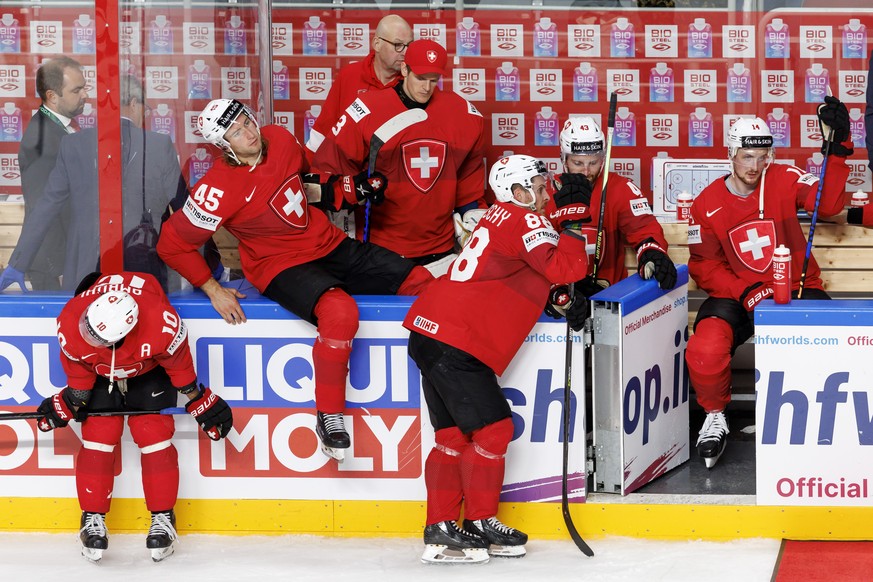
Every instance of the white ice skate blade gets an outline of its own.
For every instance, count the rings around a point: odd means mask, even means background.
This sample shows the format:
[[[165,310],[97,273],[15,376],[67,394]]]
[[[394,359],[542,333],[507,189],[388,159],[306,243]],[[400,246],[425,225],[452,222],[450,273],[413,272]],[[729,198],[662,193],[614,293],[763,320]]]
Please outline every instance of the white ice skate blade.
[[[339,463],[342,463],[344,460],[345,449],[340,449],[326,446],[321,442],[321,451],[327,456],[335,460]]]
[[[164,548],[150,549],[151,557],[154,562],[159,562],[173,555],[175,548],[175,544],[172,544],[168,547]]]
[[[710,469],[715,466],[720,457],[724,450],[714,457],[703,457],[705,464],[707,469]]]
[[[488,550],[488,554],[493,557],[510,558],[520,558],[526,556],[526,550],[524,545],[506,546],[491,544]]]
[[[482,548],[451,548],[445,545],[427,544],[420,560],[424,563],[472,563],[476,564],[489,562],[490,557],[487,550]]]
[[[85,558],[91,562],[96,564],[101,561],[104,550],[102,549],[98,549],[82,547],[81,555]]]

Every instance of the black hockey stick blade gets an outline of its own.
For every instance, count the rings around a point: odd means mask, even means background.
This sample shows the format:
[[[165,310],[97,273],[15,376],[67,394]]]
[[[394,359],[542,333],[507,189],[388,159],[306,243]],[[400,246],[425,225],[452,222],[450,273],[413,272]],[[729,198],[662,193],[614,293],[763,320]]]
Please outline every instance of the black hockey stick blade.
[[[89,412],[87,416],[97,416],[101,417],[116,416],[134,416],[150,414],[172,415],[183,414],[187,414],[186,410],[181,407],[171,407],[162,409],[155,411],[128,410],[114,411],[99,411]],[[19,420],[38,419],[44,417],[44,414],[36,412],[29,412],[25,413],[0,413],[0,421]]]
[[[572,348],[573,332],[569,322],[567,322],[566,332],[565,369],[566,375],[563,408],[563,457],[562,480],[562,493],[561,502],[564,521],[571,538],[579,549],[587,556],[592,557],[594,552],[583,539],[576,528],[569,510],[569,489],[568,484],[569,462],[569,451],[571,412],[571,398]],[[575,293],[574,284],[571,283],[568,287],[571,303]]]
[[[404,111],[388,120],[376,129],[370,141],[368,164],[368,175],[372,175],[375,170],[375,166],[378,153],[382,146],[402,131],[415,124],[423,121],[428,118],[427,112],[423,109],[415,108]]]

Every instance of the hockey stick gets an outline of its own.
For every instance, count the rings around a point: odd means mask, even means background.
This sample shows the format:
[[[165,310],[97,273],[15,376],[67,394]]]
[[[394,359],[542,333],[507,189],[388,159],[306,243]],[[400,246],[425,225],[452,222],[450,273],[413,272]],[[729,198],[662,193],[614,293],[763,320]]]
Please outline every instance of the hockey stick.
[[[603,170],[603,176],[596,239],[594,258],[594,264],[592,272],[592,279],[597,282],[597,274],[602,257],[604,221],[607,189],[607,183],[609,175],[610,162],[617,104],[617,92],[611,92],[610,99],[607,127],[607,135],[606,152]]]
[[[590,557],[594,555],[593,551],[583,539],[574,525],[569,509],[568,489],[569,449],[571,414],[571,385],[573,334],[572,329],[568,320],[566,328],[566,338],[565,365],[566,377],[563,408],[563,458],[562,481],[562,511],[565,525],[572,539],[576,545],[585,555]],[[575,294],[574,284],[572,282],[568,287],[571,304]]]
[[[815,228],[817,223],[819,207],[825,178],[828,159],[831,143],[834,136],[834,130],[829,127],[828,136],[825,146],[824,157],[822,164],[822,168],[819,177],[819,184],[817,190],[811,222],[800,279],[797,298],[801,299],[804,288],[807,271],[812,249]]]
[[[134,416],[150,414],[172,415],[183,414],[187,414],[187,411],[181,407],[171,407],[153,411],[130,410],[114,411],[101,411],[89,412],[88,416],[106,417],[111,416]],[[26,413],[0,413],[0,421],[36,419],[43,418],[45,414],[37,412],[28,412]]]
[[[427,119],[428,115],[424,109],[415,108],[403,111],[385,122],[376,130],[370,140],[368,163],[368,177],[374,173],[378,153],[384,144],[401,132],[411,126]],[[369,236],[369,223],[371,208],[371,203],[367,199],[365,209],[365,222],[362,240],[367,243]]]

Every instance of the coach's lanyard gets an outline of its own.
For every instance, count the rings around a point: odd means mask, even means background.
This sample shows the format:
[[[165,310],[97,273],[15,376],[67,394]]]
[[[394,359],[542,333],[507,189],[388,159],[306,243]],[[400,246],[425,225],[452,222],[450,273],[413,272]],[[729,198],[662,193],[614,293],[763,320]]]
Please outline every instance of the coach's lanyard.
[[[49,119],[59,125],[67,133],[69,133],[69,129],[67,127],[56,115],[43,105],[41,105],[39,109],[40,113],[41,113]]]

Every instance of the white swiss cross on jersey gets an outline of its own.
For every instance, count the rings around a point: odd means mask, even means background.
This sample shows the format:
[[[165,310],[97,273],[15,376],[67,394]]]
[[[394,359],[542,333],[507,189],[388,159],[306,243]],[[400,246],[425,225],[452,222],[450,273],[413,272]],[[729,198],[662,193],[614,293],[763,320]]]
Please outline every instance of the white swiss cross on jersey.
[[[446,143],[430,139],[418,139],[402,145],[402,154],[404,169],[409,180],[421,192],[426,193],[433,187],[443,170],[445,163],[447,147]]]
[[[304,229],[308,226],[309,216],[307,208],[307,201],[299,175],[295,174],[289,178],[278,188],[269,201],[270,206],[279,218],[291,226],[297,228]]]
[[[729,231],[729,236],[734,253],[745,266],[751,270],[760,273],[766,272],[770,267],[776,243],[775,224],[771,219],[764,220],[753,220],[736,227]]]

